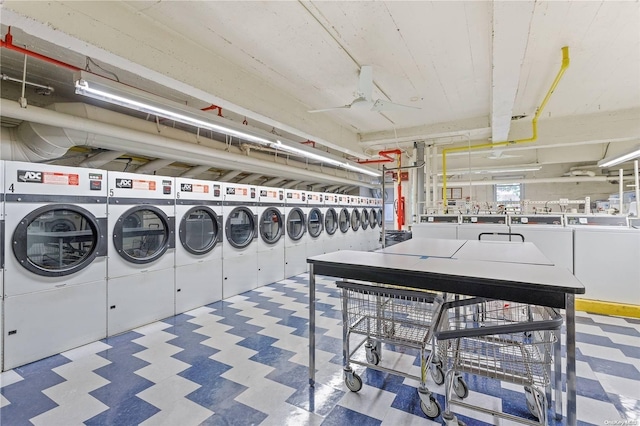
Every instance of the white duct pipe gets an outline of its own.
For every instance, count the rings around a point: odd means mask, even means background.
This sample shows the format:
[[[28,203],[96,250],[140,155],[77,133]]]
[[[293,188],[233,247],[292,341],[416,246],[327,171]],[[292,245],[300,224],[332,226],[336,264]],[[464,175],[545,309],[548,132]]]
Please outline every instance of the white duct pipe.
[[[620,168],[619,171],[619,213],[622,214],[624,213],[623,208],[623,200],[624,184],[623,180],[624,174],[624,169]]]
[[[89,168],[98,168],[118,158],[126,153],[122,151],[103,151],[92,156],[83,161],[79,166]]]
[[[139,167],[135,170],[135,173],[142,174],[151,174],[158,170],[163,168],[173,163],[175,160],[155,159],[144,164]]]
[[[181,174],[180,173],[180,177],[189,178],[194,178],[203,173],[204,173],[210,169],[210,167],[208,166],[196,166],[187,170]]]
[[[152,154],[162,158],[220,168],[235,168],[246,171],[285,175],[290,178],[313,179],[320,182],[332,182],[354,184],[353,180],[275,162],[264,161],[256,158],[215,149],[201,145],[168,138],[160,135],[147,133],[97,121],[32,106],[21,108],[17,102],[4,99],[0,99],[0,108],[2,115],[16,119],[31,122],[30,126],[25,123],[21,131],[21,141],[31,141],[28,147],[13,143],[6,147],[4,141],[0,153],[4,159],[36,162],[61,157],[71,146],[87,146],[128,152],[132,154],[143,155]],[[363,186],[374,187],[373,183],[357,183]]]

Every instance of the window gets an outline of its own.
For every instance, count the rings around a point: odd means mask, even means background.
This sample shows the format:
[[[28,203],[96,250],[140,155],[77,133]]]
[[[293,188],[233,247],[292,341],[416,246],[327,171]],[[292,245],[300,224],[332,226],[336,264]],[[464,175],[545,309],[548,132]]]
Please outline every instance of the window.
[[[495,187],[495,199],[497,203],[508,204],[519,204],[523,197],[523,184],[496,184]]]

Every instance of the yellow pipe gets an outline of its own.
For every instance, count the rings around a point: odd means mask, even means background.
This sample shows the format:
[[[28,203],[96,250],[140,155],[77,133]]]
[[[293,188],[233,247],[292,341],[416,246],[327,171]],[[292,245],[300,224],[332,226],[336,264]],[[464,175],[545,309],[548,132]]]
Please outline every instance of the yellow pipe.
[[[567,45],[562,48],[562,62],[561,67],[546,95],[536,112],[532,121],[532,136],[529,138],[510,141],[505,141],[493,143],[487,143],[476,145],[469,147],[458,147],[443,149],[442,154],[443,192],[443,205],[446,210],[447,206],[447,200],[446,193],[447,189],[446,168],[446,157],[447,153],[497,147],[516,144],[532,142],[536,141],[538,136],[537,122],[539,117],[566,70],[570,66],[569,49]]]

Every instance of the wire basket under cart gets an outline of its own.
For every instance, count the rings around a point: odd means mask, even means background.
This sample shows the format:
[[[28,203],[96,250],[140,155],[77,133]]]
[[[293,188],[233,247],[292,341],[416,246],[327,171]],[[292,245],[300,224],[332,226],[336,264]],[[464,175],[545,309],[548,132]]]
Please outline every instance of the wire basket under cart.
[[[418,391],[421,402],[421,408],[427,417],[434,418],[440,415],[441,407],[426,386],[427,372],[435,353],[433,339],[434,327],[443,299],[435,294],[418,290],[394,286],[341,281],[336,284],[342,291],[343,337],[343,366],[345,374],[345,384],[351,391],[356,392],[362,388],[362,379],[351,369],[351,363],[417,380],[420,384]],[[382,358],[382,343],[388,343],[420,350],[421,364],[420,377],[379,365]],[[366,352],[366,362],[360,361],[352,357],[363,345]],[[350,335],[360,335],[365,337],[351,351],[350,344]]]
[[[446,384],[444,422],[448,425],[461,424],[450,410],[450,405],[454,404],[525,424],[547,424],[547,409],[551,407],[551,389],[550,384],[552,353],[563,320],[561,314],[553,308],[503,301],[472,298],[467,300],[451,301],[443,304],[434,336],[437,340],[438,363],[432,372],[435,381],[444,375]],[[465,373],[486,377],[524,386],[526,407],[538,422],[462,402],[470,393],[461,373]],[[453,399],[453,392],[460,399]]]

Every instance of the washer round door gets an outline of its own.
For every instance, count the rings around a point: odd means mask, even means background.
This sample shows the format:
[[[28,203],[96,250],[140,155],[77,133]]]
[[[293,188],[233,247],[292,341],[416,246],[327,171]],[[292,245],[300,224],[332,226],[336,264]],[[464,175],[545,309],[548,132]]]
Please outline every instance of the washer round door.
[[[383,219],[383,214],[382,209],[377,209],[377,221],[379,228],[380,226],[381,228],[384,217]]]
[[[274,207],[269,207],[261,214],[259,229],[260,227],[260,234],[263,241],[268,244],[274,244],[282,238],[283,230],[283,220],[282,215],[278,209]]]
[[[338,219],[337,214],[334,208],[329,208],[325,214],[324,221],[324,226],[327,234],[332,235],[337,231],[338,227]]]
[[[119,217],[114,227],[113,234],[113,243],[118,254],[126,261],[137,264],[144,264],[152,262],[160,258],[170,246],[171,226],[168,216],[160,209],[153,206],[145,205],[134,207],[128,210]]]
[[[229,214],[226,220],[226,225],[225,227],[227,240],[233,247],[241,249],[246,247],[251,244],[251,243],[256,236],[256,225],[254,215],[250,209],[246,207],[235,207]]]
[[[66,276],[77,272],[88,266],[98,255],[105,255],[106,220],[98,220],[87,210],[79,206],[63,204],[45,206],[32,211],[20,221],[13,234],[12,245],[15,257],[24,268],[40,276],[53,277]]]
[[[377,213],[375,209],[371,209],[369,217],[369,225],[371,229],[374,229],[376,227],[377,223]]]
[[[346,233],[349,229],[350,225],[350,216],[349,212],[346,208],[342,208],[339,214],[338,220],[339,228],[342,233]]]
[[[303,213],[301,209],[297,208],[293,208],[289,213],[286,220],[287,233],[291,240],[297,241],[301,239],[304,234],[306,230],[305,222],[305,218]]]
[[[363,230],[366,230],[369,226],[369,221],[370,221],[369,217],[369,213],[367,209],[365,207],[362,211],[361,220],[361,225]]]
[[[351,227],[353,231],[357,231],[359,228],[361,223],[360,218],[360,213],[358,209],[354,209],[351,215],[351,220],[350,218],[351,226]]]
[[[308,229],[310,237],[316,238],[320,236],[323,230],[323,225],[322,214],[319,208],[312,208],[309,213],[308,218]]]
[[[209,253],[218,244],[221,227],[221,219],[214,211],[207,207],[203,206],[197,206],[188,210],[184,215],[179,226],[179,236],[181,243],[185,250],[194,255],[203,255]]]

